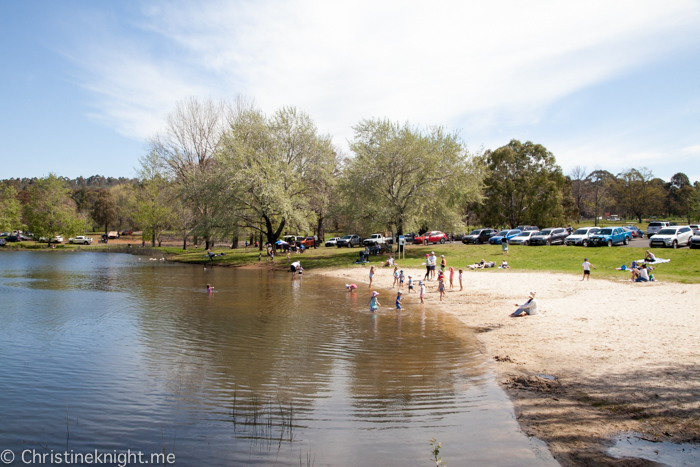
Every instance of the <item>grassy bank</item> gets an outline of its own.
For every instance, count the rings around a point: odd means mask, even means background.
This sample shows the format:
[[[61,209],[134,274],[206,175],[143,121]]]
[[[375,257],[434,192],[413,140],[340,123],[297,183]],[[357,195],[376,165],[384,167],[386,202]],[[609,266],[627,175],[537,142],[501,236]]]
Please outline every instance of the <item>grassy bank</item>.
[[[594,248],[555,246],[545,247],[511,246],[508,255],[502,255],[500,246],[488,245],[451,244],[428,246],[409,246],[406,251],[406,259],[396,260],[400,266],[420,268],[425,261],[425,254],[434,251],[439,256],[445,254],[449,266],[464,268],[483,259],[499,263],[505,258],[514,270],[546,271],[577,274],[582,272],[581,264],[586,256],[597,269],[593,271],[593,277],[616,279],[629,279],[629,273],[615,270],[623,264],[630,265],[633,260],[638,260],[644,257],[645,248],[600,247]],[[274,261],[275,266],[286,269],[292,261],[300,261],[305,269],[348,267],[368,268],[371,264],[377,266],[388,256],[370,256],[370,262],[364,265],[353,264],[359,257],[359,248],[322,248],[308,250],[302,254],[292,254],[289,260],[286,255],[278,255]],[[678,249],[655,249],[653,253],[662,258],[670,258],[672,262],[657,265],[654,274],[660,281],[671,281],[685,283],[700,283],[700,250]],[[215,257],[211,263],[219,265],[241,266],[258,264],[258,249],[234,250],[224,248],[213,250],[226,256]],[[186,263],[210,263],[203,250],[177,253],[173,260]],[[503,271],[486,269],[479,272],[494,274],[503,273]],[[263,252],[261,263],[268,263]]]

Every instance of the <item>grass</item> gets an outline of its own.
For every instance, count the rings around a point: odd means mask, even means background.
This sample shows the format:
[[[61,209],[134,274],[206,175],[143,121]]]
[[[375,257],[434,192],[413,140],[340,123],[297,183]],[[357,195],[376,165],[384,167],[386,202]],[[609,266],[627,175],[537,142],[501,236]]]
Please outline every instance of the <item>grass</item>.
[[[445,254],[448,266],[463,268],[484,259],[499,263],[506,258],[513,270],[542,271],[577,274],[582,274],[582,263],[585,257],[597,268],[592,272],[593,278],[628,279],[630,273],[615,270],[623,264],[630,265],[633,260],[644,258],[645,248],[627,247],[610,247],[538,246],[510,246],[508,255],[502,254],[500,245],[466,245],[455,243],[442,245],[420,246],[411,245],[406,248],[406,259],[397,260],[399,266],[421,268],[425,260],[425,254],[434,251],[438,256]],[[363,265],[353,264],[359,257],[359,248],[320,247],[308,250],[302,254],[292,254],[289,260],[283,253],[274,260],[275,267],[286,269],[292,261],[300,261],[305,269],[350,267],[367,268],[372,265],[378,266],[387,256],[370,256],[370,262]],[[654,249],[655,255],[662,258],[670,258],[671,262],[655,266],[654,276],[659,280],[686,283],[700,283],[700,251],[681,248],[676,250],[670,249]],[[221,248],[213,251],[224,252],[225,256],[215,258],[212,262],[218,265],[239,266],[258,263],[258,249],[236,250]],[[189,263],[210,263],[203,251],[189,251],[178,255],[173,260]],[[262,263],[269,262],[262,251]],[[487,269],[483,273],[493,273],[499,270]]]

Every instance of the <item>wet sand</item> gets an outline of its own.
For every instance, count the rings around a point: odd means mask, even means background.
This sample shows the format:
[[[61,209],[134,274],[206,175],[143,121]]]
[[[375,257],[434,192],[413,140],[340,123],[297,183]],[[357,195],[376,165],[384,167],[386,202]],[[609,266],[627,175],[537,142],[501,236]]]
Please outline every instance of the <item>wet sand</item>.
[[[424,307],[435,307],[458,316],[466,325],[479,331],[483,351],[493,358],[500,383],[511,397],[523,431],[546,442],[553,455],[563,466],[633,466],[658,465],[653,462],[639,459],[614,459],[605,454],[616,433],[635,430],[648,440],[700,443],[700,286],[661,282],[632,284],[627,273],[620,272],[620,281],[596,279],[594,270],[591,280],[583,282],[579,275],[521,272],[512,270],[466,271],[463,275],[464,290],[460,293],[456,271],[453,290],[448,289],[444,301],[440,302],[436,281],[429,282]],[[312,272],[343,278],[358,285],[358,296],[369,296],[367,266]],[[393,271],[386,267],[375,274],[372,289],[382,292],[384,306],[394,303]],[[510,319],[515,303],[524,303],[530,291],[537,291],[539,315]],[[417,293],[409,294],[404,284],[404,307],[408,313],[421,307]],[[406,275],[423,278],[424,269],[403,269]]]

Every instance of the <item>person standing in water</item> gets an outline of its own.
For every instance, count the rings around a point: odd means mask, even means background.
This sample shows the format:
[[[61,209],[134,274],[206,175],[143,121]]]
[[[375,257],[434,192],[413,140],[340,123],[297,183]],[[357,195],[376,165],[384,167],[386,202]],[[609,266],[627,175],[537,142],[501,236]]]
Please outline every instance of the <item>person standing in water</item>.
[[[425,285],[423,281],[421,281],[419,282],[420,288],[420,294],[419,292],[420,299],[420,303],[422,304],[424,303],[425,289]]]
[[[370,300],[368,304],[370,309],[370,312],[376,312],[381,305],[378,301],[378,297],[379,293],[375,291],[373,291]]]
[[[397,310],[401,310],[402,308],[401,304],[402,298],[402,292],[399,290],[397,293],[396,301],[395,305]]]
[[[209,284],[207,284],[207,292],[208,294],[212,294],[213,293],[214,287],[213,287]]]

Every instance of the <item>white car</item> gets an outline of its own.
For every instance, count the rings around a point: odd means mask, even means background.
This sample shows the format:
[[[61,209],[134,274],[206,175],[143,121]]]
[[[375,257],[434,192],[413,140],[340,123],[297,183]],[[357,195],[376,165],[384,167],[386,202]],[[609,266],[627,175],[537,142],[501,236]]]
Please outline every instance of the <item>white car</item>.
[[[326,247],[337,246],[337,241],[341,238],[337,237],[333,237],[326,241],[325,244]]]
[[[595,233],[600,230],[600,227],[582,227],[573,232],[574,233],[566,237],[565,241],[565,245],[569,246],[572,245],[581,245],[587,248],[589,241],[588,239],[590,235]]]
[[[87,245],[92,243],[92,238],[87,236],[77,236],[73,238],[69,238],[69,244],[83,244]]]
[[[688,226],[673,226],[669,227],[665,227],[657,232],[651,239],[649,243],[650,247],[669,247],[676,248],[683,245],[690,245],[690,240],[693,235],[692,229]]]
[[[539,231],[535,230],[531,230],[529,231],[525,231],[512,238],[508,241],[509,245],[529,245],[530,237],[539,234]]]
[[[63,243],[64,240],[62,236],[60,235],[56,235],[58,236],[53,237],[50,239],[51,243]],[[48,243],[49,239],[46,237],[41,237],[39,240],[39,242]]]

